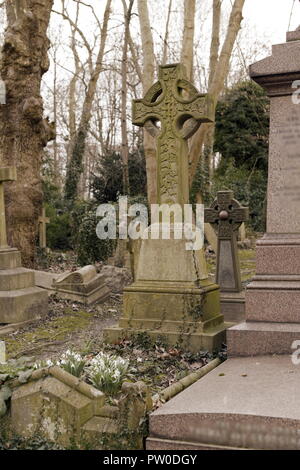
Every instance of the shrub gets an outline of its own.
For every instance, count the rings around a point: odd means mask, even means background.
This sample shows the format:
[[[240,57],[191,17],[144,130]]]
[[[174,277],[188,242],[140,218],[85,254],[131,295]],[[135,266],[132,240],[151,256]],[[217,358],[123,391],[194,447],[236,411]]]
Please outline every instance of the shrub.
[[[77,227],[74,224],[74,246],[77,256],[78,263],[83,266],[88,264],[92,264],[98,261],[104,261],[113,254],[115,244],[115,240],[110,240],[108,239],[102,240],[97,237],[96,228],[99,219],[96,215],[96,207],[94,210],[90,210],[83,215],[81,220]]]
[[[58,211],[53,207],[46,205],[46,215],[50,218],[50,222],[47,226],[47,246],[52,249],[65,250],[71,249],[72,245],[72,238],[71,217],[68,212]]]

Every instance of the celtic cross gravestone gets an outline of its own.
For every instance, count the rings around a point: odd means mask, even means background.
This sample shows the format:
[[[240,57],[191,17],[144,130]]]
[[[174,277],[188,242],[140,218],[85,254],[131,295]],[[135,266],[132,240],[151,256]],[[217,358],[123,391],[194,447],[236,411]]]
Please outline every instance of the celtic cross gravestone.
[[[124,289],[124,312],[117,327],[106,329],[105,334],[106,341],[115,341],[139,333],[147,333],[154,339],[163,336],[168,344],[179,344],[186,349],[197,351],[202,348],[211,351],[220,347],[225,338],[225,325],[220,310],[219,287],[208,279],[203,250],[186,250],[186,239],[177,239],[171,235],[170,239],[152,239],[146,236],[142,238],[134,283]],[[186,80],[184,67],[178,63],[159,67],[159,81],[152,86],[143,99],[135,100],[133,104],[133,123],[146,129],[157,138],[157,185],[158,203],[171,206],[177,203],[182,206],[189,202],[188,163],[188,148],[187,139],[195,133],[202,122],[209,122],[213,120],[213,109],[211,96],[199,94],[195,87]],[[151,230],[151,226],[146,229],[147,235]]]
[[[158,203],[166,203],[170,204],[177,203],[184,204],[189,202],[188,161],[188,150],[187,139],[195,133],[202,122],[211,122],[213,118],[211,98],[207,95],[199,94],[196,88],[184,78],[185,74],[183,66],[179,64],[160,66],[158,82],[152,86],[143,99],[133,101],[133,124],[144,126],[153,135],[157,136],[157,175]],[[156,125],[160,121],[161,131]]]
[[[217,233],[218,239],[217,259],[216,268],[216,283],[220,285],[221,291],[238,292],[242,290],[238,253],[237,240],[238,230],[241,224],[247,220],[249,212],[248,208],[242,207],[234,197],[233,190],[218,191],[217,197],[211,206],[211,208],[205,209],[205,221],[211,224]]]

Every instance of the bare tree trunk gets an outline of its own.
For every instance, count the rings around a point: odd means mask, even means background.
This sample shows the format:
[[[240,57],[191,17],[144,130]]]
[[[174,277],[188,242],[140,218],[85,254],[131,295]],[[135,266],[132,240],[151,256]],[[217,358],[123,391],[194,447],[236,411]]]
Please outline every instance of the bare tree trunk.
[[[216,105],[218,99],[221,93],[224,88],[224,84],[229,71],[230,61],[233,47],[240,29],[242,18],[242,12],[245,0],[235,0],[230,16],[227,32],[222,49],[221,53],[215,68],[215,72],[211,80],[208,91],[212,96]],[[208,130],[211,128],[211,124],[202,124],[196,134],[193,136],[191,144],[189,157],[190,165],[190,186],[192,183],[197,167]]]
[[[57,141],[57,137],[55,134],[55,137],[53,141],[53,164],[54,182],[56,186],[60,189],[61,189],[61,178],[59,164],[58,148]],[[55,46],[54,50],[53,59],[54,64],[53,85],[53,113],[54,121],[56,124],[57,120],[57,59],[57,51]]]
[[[212,84],[219,58],[220,36],[221,7],[221,0],[213,0],[213,17],[212,28],[211,43],[210,52],[209,75],[209,79],[208,86],[210,87]],[[213,149],[215,127],[214,123],[208,128],[206,136],[204,140],[204,149],[202,161],[202,167],[204,171],[207,175],[208,180],[205,186],[205,192],[209,193],[211,189],[211,184],[213,173],[213,167],[212,163]]]
[[[214,76],[218,61],[219,57],[220,37],[221,12],[221,0],[213,0],[213,16],[212,29],[211,42],[210,51],[209,74],[209,85],[211,85]]]
[[[19,179],[6,187],[9,243],[21,250],[24,264],[29,267],[33,266],[38,217],[41,213],[43,198],[41,182],[41,168],[43,149],[54,136],[54,125],[43,119],[43,104],[40,92],[41,79],[44,73],[48,70],[49,64],[47,53],[49,46],[47,32],[53,0],[8,0],[6,4],[8,24],[5,34],[1,60],[1,78],[5,81],[7,93],[6,105],[0,105],[0,157],[2,165],[16,165]]]
[[[111,0],[107,0],[104,15],[99,50],[95,66],[88,84],[87,90],[83,105],[80,122],[75,137],[70,160],[67,169],[65,188],[65,200],[72,204],[77,196],[78,184],[82,170],[82,162],[84,154],[89,125],[91,117],[93,101],[96,91],[96,85],[103,67],[103,60],[107,35],[108,23],[110,14]]]
[[[164,42],[162,60],[162,64],[166,64],[168,59],[168,46],[169,26],[170,19],[172,6],[172,1],[174,0],[169,0],[168,12],[167,17],[165,31]]]
[[[122,82],[121,105],[121,130],[122,138],[121,153],[122,163],[123,185],[123,194],[129,194],[130,191],[129,180],[128,164],[129,152],[127,130],[127,62],[127,57],[129,38],[129,27],[131,18],[131,14],[134,0],[130,0],[127,9],[126,1],[122,0],[124,12],[124,19],[125,27],[124,38],[121,76],[122,74]]]
[[[188,80],[192,80],[193,74],[193,63],[194,39],[195,17],[195,6],[196,0],[185,0],[184,5],[184,19],[183,34],[181,56],[181,63],[185,66],[187,73]]]
[[[147,0],[138,0],[138,9],[142,42],[143,58],[143,78],[142,82],[144,95],[146,93],[154,81],[155,60],[153,40],[149,18],[148,6],[147,5]],[[147,179],[147,191],[149,204],[153,203],[157,203],[157,173],[156,150],[156,143],[154,138],[144,129],[144,147],[146,163]]]

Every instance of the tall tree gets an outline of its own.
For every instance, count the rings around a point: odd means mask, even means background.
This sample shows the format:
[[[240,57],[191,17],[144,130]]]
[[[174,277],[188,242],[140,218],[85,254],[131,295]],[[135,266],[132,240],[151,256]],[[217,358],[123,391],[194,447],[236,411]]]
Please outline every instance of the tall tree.
[[[31,267],[34,262],[34,251],[38,217],[41,211],[43,199],[41,180],[41,168],[43,149],[54,136],[54,129],[47,119],[43,119],[43,102],[40,94],[41,80],[44,73],[48,70],[49,64],[47,53],[49,46],[47,32],[53,0],[6,0],[7,23],[2,50],[0,68],[1,78],[5,82],[7,94],[5,105],[0,105],[0,157],[2,165],[16,165],[19,179],[6,188],[9,243],[21,250],[24,264]]]
[[[127,74],[128,68],[127,63],[128,57],[127,57],[129,41],[129,29],[130,23],[133,4],[134,0],[130,0],[127,8],[126,0],[122,0],[124,12],[124,27],[125,25],[124,38],[121,73],[122,79],[122,86],[121,109],[121,127],[122,141],[121,152],[122,160],[123,192],[125,194],[129,194],[129,183],[128,164],[129,152],[127,130]]]
[[[154,47],[148,9],[147,0],[138,0],[138,8],[140,28],[142,42],[143,58],[143,68],[142,77],[143,93],[145,94],[154,82],[155,68],[155,64]],[[145,129],[144,132],[144,149],[146,161],[147,179],[147,191],[149,204],[157,203],[157,189],[156,148],[155,138],[150,135]]]
[[[193,60],[194,42],[195,20],[195,14],[196,0],[185,0],[184,5],[184,16],[183,33],[181,55],[181,63],[185,66],[187,73],[188,79],[192,81],[193,73]]]
[[[243,18],[242,13],[245,0],[235,0],[231,12],[227,29],[226,35],[219,58],[218,59],[213,76],[209,85],[208,91],[214,100],[215,106],[220,95],[224,88],[225,81],[228,75],[230,66],[230,60],[236,39],[241,26],[241,22]],[[191,143],[189,159],[190,163],[190,184],[192,184],[200,158],[207,133],[212,126],[212,124],[202,124],[197,132],[193,137]]]
[[[99,49],[95,65],[92,71],[84,100],[80,121],[72,147],[72,151],[70,157],[70,161],[68,162],[65,187],[65,199],[69,204],[73,203],[77,196],[79,180],[82,172],[82,164],[86,143],[92,111],[92,106],[96,92],[96,88],[99,77],[103,69],[103,61],[107,36],[109,18],[110,16],[111,0],[107,0],[103,20],[101,32]]]

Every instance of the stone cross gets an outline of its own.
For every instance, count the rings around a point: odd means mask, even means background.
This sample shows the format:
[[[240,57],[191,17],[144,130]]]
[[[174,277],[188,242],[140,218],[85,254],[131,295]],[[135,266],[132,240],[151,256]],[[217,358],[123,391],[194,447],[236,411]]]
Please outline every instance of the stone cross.
[[[211,224],[217,233],[218,241],[216,275],[216,283],[220,285],[221,292],[240,292],[242,289],[238,253],[237,240],[238,230],[241,224],[247,220],[249,215],[249,209],[241,206],[238,201],[233,198],[233,191],[229,190],[227,191],[219,191],[215,200],[210,208],[205,210],[205,221]]]
[[[183,205],[189,202],[188,159],[188,148],[187,141],[197,130],[202,122],[213,122],[213,104],[210,95],[199,94],[196,88],[186,80],[184,66],[180,64],[159,66],[159,80],[149,89],[144,98],[133,101],[133,124],[145,127],[150,134],[158,137],[157,150],[157,184],[158,204],[164,203],[171,204],[178,203]],[[160,121],[160,131],[157,125]]]
[[[6,222],[5,208],[4,193],[4,182],[11,181],[16,181],[16,167],[2,167],[0,170],[0,250],[6,250],[8,247],[7,239]]]
[[[40,248],[46,248],[46,224],[50,222],[50,220],[47,216],[46,218],[45,209],[44,207],[42,210],[42,216],[40,216],[38,220],[39,222],[39,244]]]

